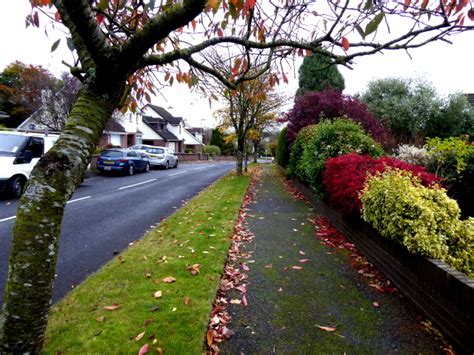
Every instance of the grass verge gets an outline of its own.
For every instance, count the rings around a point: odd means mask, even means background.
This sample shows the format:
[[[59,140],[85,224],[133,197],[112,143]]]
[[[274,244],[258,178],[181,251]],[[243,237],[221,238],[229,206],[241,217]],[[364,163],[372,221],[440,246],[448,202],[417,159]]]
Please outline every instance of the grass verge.
[[[149,344],[151,354],[161,350],[173,354],[201,354],[210,313],[230,244],[230,240],[241,203],[249,183],[249,177],[226,176],[201,193],[173,215],[161,223],[159,227],[148,234],[87,279],[52,308],[46,336],[45,353],[137,353],[142,346]],[[189,268],[197,264],[193,271],[199,270],[198,274],[192,275]],[[174,282],[168,283],[163,280],[169,277],[175,278]]]

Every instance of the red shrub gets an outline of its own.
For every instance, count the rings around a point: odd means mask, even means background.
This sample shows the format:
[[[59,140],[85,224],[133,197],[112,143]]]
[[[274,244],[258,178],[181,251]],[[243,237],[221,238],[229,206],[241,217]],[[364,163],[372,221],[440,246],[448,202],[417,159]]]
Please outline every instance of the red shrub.
[[[345,214],[359,214],[362,206],[358,196],[363,188],[367,175],[379,172],[383,172],[387,166],[404,170],[411,171],[414,175],[419,177],[424,186],[431,186],[440,181],[432,174],[427,172],[424,167],[406,163],[394,158],[388,157],[383,157],[376,159],[368,155],[360,155],[352,153],[328,159],[326,163],[325,170],[323,174],[323,184],[329,196],[329,200],[331,204]]]
[[[288,129],[287,138],[291,146],[294,141],[300,129],[309,125],[316,124],[320,121],[322,113],[328,119],[338,118],[345,115],[355,122],[360,123],[366,133],[370,135],[378,142],[384,145],[390,140],[390,134],[387,128],[382,125],[380,121],[373,116],[368,110],[367,106],[353,97],[343,94],[336,90],[328,89],[321,92],[309,92],[301,96],[296,97],[293,108],[285,115],[288,122]]]

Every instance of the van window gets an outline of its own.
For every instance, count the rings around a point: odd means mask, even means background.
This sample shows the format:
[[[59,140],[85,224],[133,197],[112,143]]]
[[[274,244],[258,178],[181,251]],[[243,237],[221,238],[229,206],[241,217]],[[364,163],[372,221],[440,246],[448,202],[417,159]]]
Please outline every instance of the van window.
[[[24,143],[27,137],[15,135],[5,134],[0,133],[0,155],[14,155],[21,147]]]
[[[32,155],[32,158],[39,158],[43,156],[44,150],[44,142],[43,138],[33,137],[31,137],[29,142],[27,146],[26,145],[25,150],[30,151]]]

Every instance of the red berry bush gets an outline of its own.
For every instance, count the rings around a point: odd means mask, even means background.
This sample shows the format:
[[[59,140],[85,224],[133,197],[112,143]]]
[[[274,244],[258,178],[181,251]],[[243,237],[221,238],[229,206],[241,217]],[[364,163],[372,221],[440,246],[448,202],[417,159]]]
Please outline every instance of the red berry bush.
[[[360,155],[355,153],[351,153],[335,157],[327,160],[323,174],[323,185],[328,194],[330,204],[345,214],[359,214],[362,207],[359,195],[363,188],[366,179],[369,174],[373,175],[377,172],[383,172],[388,167],[397,168],[403,170],[411,171],[413,175],[418,177],[424,186],[432,186],[440,181],[432,174],[427,172],[424,167],[406,163],[397,159],[385,156],[380,158],[375,158],[368,155]]]

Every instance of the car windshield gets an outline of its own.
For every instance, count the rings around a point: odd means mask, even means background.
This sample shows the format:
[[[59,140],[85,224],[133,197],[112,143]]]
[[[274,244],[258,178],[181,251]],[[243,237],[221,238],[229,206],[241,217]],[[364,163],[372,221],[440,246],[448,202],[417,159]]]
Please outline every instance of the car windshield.
[[[24,143],[27,138],[28,137],[0,133],[0,155],[14,155],[20,148]]]
[[[102,157],[106,157],[113,158],[121,157],[123,156],[123,152],[122,151],[114,150],[104,150],[101,154]]]
[[[147,147],[146,152],[154,154],[162,154],[164,153],[164,149],[156,148],[148,148]]]

